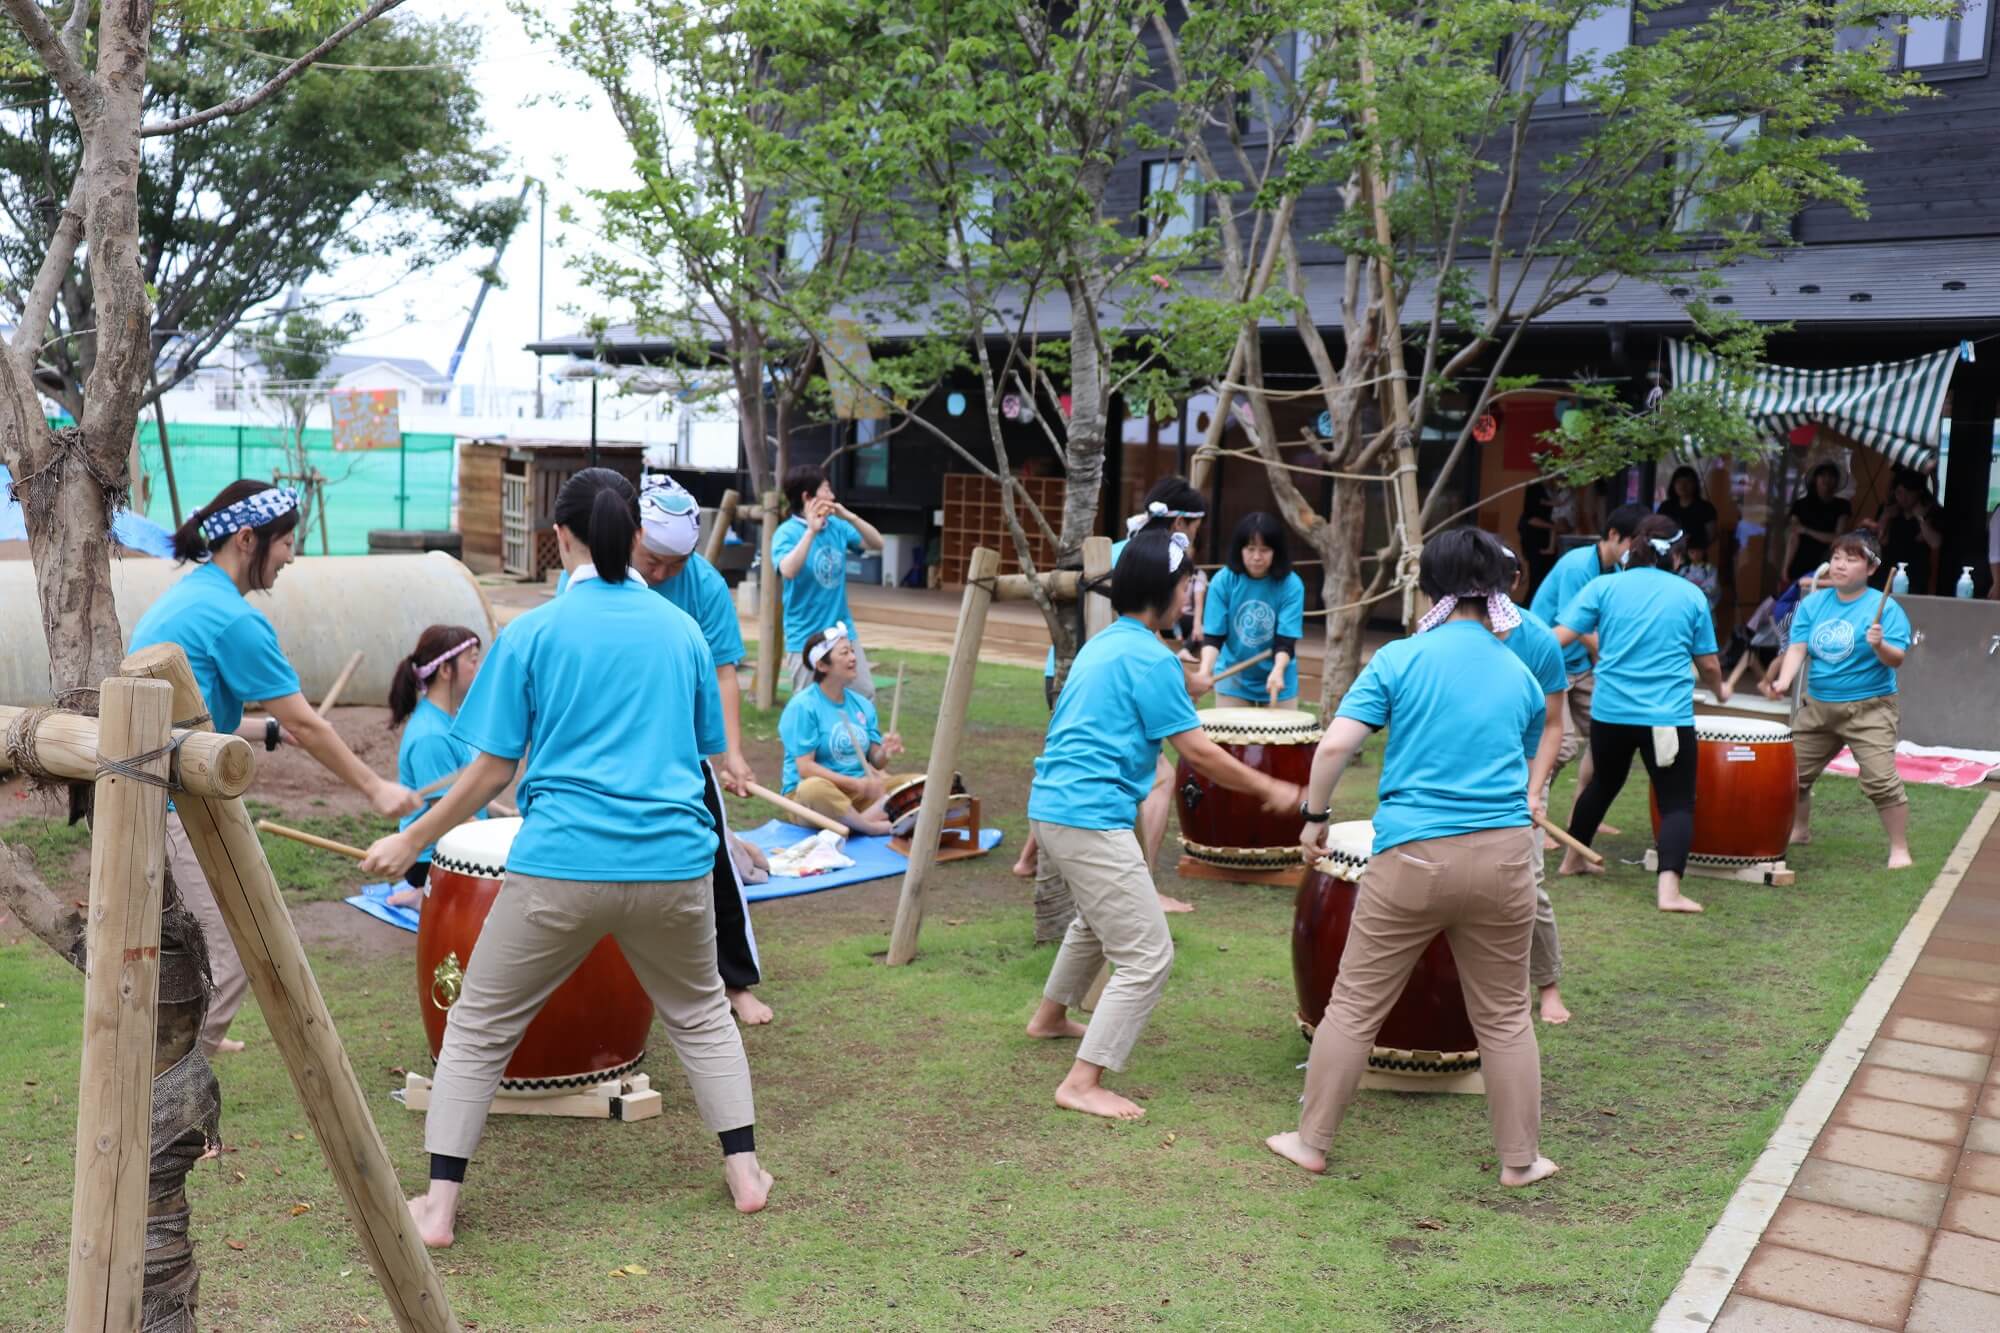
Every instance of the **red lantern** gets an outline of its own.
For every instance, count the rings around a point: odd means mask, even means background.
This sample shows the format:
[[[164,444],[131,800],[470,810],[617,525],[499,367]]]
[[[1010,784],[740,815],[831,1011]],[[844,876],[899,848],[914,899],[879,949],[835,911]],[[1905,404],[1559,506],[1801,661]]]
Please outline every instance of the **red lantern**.
[[[1473,428],[1473,438],[1480,443],[1490,442],[1497,436],[1498,424],[1494,415],[1487,413],[1481,415],[1475,422]]]
[[[1794,427],[1788,433],[1788,440],[1793,446],[1802,448],[1810,446],[1815,439],[1817,428],[1816,423],[1805,423]]]
[[[1061,416],[1066,420],[1070,417],[1072,408],[1072,396],[1068,394],[1061,394],[1058,399]]]

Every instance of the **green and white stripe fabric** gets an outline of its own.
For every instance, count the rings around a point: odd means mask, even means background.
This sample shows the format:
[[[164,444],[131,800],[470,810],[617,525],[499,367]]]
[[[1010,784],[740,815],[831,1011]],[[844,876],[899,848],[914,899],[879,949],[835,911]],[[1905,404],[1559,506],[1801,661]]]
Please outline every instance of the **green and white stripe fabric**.
[[[1669,340],[1669,361],[1676,388],[1714,382],[1719,393],[1731,395],[1765,434],[1776,443],[1801,424],[1818,423],[1886,455],[1895,464],[1923,471],[1932,471],[1938,463],[1944,399],[1958,352],[1957,345],[1911,360],[1833,369],[1810,369],[1761,364],[1748,374],[1727,372],[1707,350],[1676,340]]]

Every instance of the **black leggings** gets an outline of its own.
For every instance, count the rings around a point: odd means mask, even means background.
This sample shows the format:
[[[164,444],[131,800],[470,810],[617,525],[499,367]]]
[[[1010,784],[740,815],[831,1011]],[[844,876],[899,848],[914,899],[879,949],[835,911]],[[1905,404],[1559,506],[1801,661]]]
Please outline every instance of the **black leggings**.
[[[1591,843],[1610,805],[1624,786],[1635,753],[1644,761],[1661,815],[1657,841],[1659,870],[1684,874],[1692,839],[1697,766],[1696,734],[1692,726],[1678,726],[1679,751],[1673,764],[1663,769],[1655,759],[1651,727],[1593,721],[1589,744],[1594,773],[1578,799],[1568,832],[1587,845]]]

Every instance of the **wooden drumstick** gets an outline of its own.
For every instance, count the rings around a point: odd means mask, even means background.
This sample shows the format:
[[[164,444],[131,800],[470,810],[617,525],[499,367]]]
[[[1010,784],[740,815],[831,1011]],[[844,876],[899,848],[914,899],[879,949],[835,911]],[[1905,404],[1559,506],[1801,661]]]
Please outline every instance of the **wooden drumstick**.
[[[275,823],[267,819],[259,819],[256,826],[260,831],[269,833],[313,847],[345,856],[356,861],[364,860],[367,854],[365,850]]]
[[[906,663],[899,662],[896,682],[893,696],[889,732],[893,734],[899,734],[899,728],[900,706]]]
[[[335,705],[365,656],[364,652],[357,650],[352,654],[320,703],[316,711],[323,719]]]
[[[752,781],[746,786],[750,794],[773,805],[804,823],[839,835],[843,840],[850,835],[850,830],[839,822]]]
[[[423,799],[450,787],[467,770],[464,766],[439,778],[416,791],[416,795]]]
[[[1212,683],[1219,683],[1251,667],[1271,659],[1275,656],[1275,649],[1267,649],[1251,657],[1247,658],[1216,674],[1212,679]]]
[[[1894,570],[1886,581],[1874,613],[1871,628],[1880,625],[1891,594],[1890,590],[1893,584]],[[1899,564],[1896,569],[1901,570],[1906,568],[1906,564]]]
[[[1566,848],[1576,853],[1593,866],[1603,866],[1604,857],[1571,835],[1562,827],[1544,815],[1530,811],[1535,824]]]
[[[854,747],[857,759],[864,771],[864,775],[871,778],[880,776],[867,757],[867,749],[864,740],[850,719],[843,715],[843,723],[849,735],[851,743]]]

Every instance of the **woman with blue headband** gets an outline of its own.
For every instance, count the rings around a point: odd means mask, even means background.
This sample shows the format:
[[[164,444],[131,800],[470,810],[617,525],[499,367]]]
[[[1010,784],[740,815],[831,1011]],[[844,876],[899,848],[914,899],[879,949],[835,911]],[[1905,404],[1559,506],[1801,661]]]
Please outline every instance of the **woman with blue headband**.
[[[334,775],[367,798],[376,813],[394,819],[419,807],[416,793],[369,770],[305,698],[268,618],[248,601],[249,593],[270,591],[282,569],[294,559],[298,506],[296,493],[249,479],[232,482],[173,535],[176,559],[196,566],[149,606],[133,631],[131,650],[172,642],[185,652],[217,732],[241,732],[274,751],[282,741],[296,743]],[[169,865],[186,907],[201,921],[215,987],[201,1038],[207,1052],[242,1050],[225,1032],[248,992],[247,976],[179,818],[170,809],[167,826]],[[266,717],[245,727],[244,705],[261,702]]]

